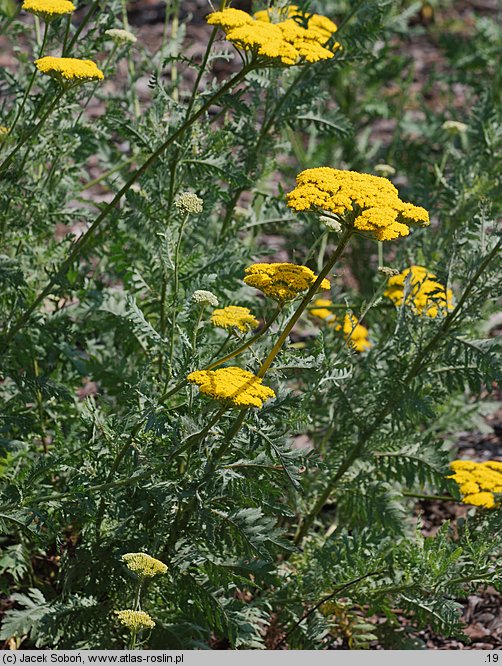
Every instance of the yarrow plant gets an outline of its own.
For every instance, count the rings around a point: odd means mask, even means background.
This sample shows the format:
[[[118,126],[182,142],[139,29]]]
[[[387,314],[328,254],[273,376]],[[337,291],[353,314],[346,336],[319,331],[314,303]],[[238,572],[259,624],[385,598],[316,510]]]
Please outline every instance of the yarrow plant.
[[[241,306],[228,306],[224,308],[214,310],[211,316],[211,323],[216,327],[226,329],[230,329],[235,328],[242,332],[246,332],[257,327],[259,322],[249,309]]]
[[[297,187],[287,195],[288,206],[297,211],[327,211],[337,214],[344,223],[358,232],[368,233],[373,239],[388,241],[410,234],[410,225],[429,226],[429,217],[425,208],[401,201],[395,186],[387,179],[372,175],[334,169],[329,167],[304,170],[297,176]]]
[[[502,211],[499,147],[502,143],[499,78],[492,73],[502,36],[499,24],[476,8],[463,28],[449,7],[436,7],[433,36],[416,6],[403,2],[255,2],[247,12],[227,0],[214,3],[169,3],[154,40],[134,9],[117,0],[79,7],[66,0],[24,0],[19,15],[0,2],[3,67],[0,71],[0,352],[1,365],[0,506],[2,595],[1,639],[9,649],[316,649],[415,649],[426,632],[463,641],[463,608],[470,594],[483,597],[485,585],[502,592],[499,570],[502,464],[492,446],[488,458],[475,431],[483,417],[496,409],[501,372],[498,315],[502,269],[497,219]],[[441,44],[441,68],[426,81],[421,48],[400,49],[405,34],[408,46]],[[466,430],[476,442],[476,461],[456,440]],[[462,90],[462,113],[444,100],[456,99]],[[417,76],[402,79],[410,65]]]
[[[122,556],[122,558],[128,569],[142,578],[148,578],[167,573],[167,566],[162,562],[145,553],[127,553]]]
[[[411,306],[418,315],[424,315],[432,319],[445,314],[453,309],[453,294],[451,289],[447,289],[435,279],[435,275],[422,266],[411,266],[400,273],[390,277],[384,295],[392,301],[398,308],[404,304]]]
[[[62,82],[73,82],[103,80],[104,76],[103,72],[99,69],[93,61],[74,58],[70,58],[46,56],[35,61],[35,65],[39,72],[46,74]]]
[[[273,263],[269,264],[259,263],[246,268],[244,282],[248,285],[260,290],[267,296],[279,302],[293,300],[306,291],[315,283],[316,277],[312,270],[305,266],[283,263]],[[324,277],[318,289],[330,289],[330,282]]]
[[[275,393],[270,387],[263,385],[262,379],[249,372],[237,367],[230,366],[216,370],[204,370],[193,372],[188,375],[188,381],[197,384],[201,393],[226,404],[238,407],[253,407],[260,408],[266,400],[275,397]]]
[[[73,13],[76,9],[76,6],[69,0],[24,0],[22,4],[22,9],[39,17],[49,22],[62,16]]]
[[[230,8],[210,14],[207,21],[210,25],[221,27],[225,32],[226,38],[238,48],[251,52],[255,57],[261,57],[265,62],[270,61],[288,66],[298,64],[302,62],[313,63],[333,58],[336,50],[341,46],[337,43],[328,44],[338,28],[329,18],[315,14],[303,14],[294,4],[277,16],[274,10],[259,11],[253,17],[241,10]],[[305,20],[305,28],[300,24]]]

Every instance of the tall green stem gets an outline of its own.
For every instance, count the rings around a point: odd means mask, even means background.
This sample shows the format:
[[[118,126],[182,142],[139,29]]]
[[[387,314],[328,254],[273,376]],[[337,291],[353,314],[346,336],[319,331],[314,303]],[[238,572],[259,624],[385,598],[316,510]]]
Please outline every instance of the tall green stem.
[[[362,430],[354,446],[349,452],[315,503],[312,509],[300,525],[295,536],[295,544],[299,544],[322,509],[339,481],[364,452],[368,442],[402,398],[403,389],[407,388],[428,364],[430,355],[446,335],[454,323],[463,306],[477,282],[491,261],[498,253],[502,244],[502,239],[500,239],[484,259],[469,282],[453,311],[447,315],[436,333],[426,345],[417,355],[413,364],[401,383],[401,390],[394,386],[391,396],[367,427]]]
[[[180,226],[177,244],[176,243],[174,262],[174,270],[173,301],[172,305],[171,328],[169,359],[169,367],[168,371],[170,376],[172,373],[172,368],[174,352],[174,346],[176,330],[177,307],[178,303],[179,279],[179,258],[183,235],[184,230],[190,214],[186,214]],[[165,332],[161,332],[163,336]]]
[[[34,128],[24,136],[2,163],[0,166],[0,175],[9,167],[14,157],[27,142],[38,134],[44,124],[66,91],[66,88],[62,88],[54,98],[43,116]]]
[[[71,52],[72,48],[78,39],[83,30],[90,20],[99,6],[101,0],[95,0],[90,9],[83,19],[69,43],[65,47],[62,54],[63,56],[67,56]],[[107,3],[103,2],[103,6]]]
[[[10,128],[10,133],[14,133],[13,132],[21,116],[24,109],[25,105],[34,83],[36,77],[37,71],[36,67],[34,67],[28,86],[25,92],[20,106],[12,124]],[[42,57],[46,45],[48,33],[49,25],[48,23],[45,23],[44,32],[43,36],[42,43],[39,53],[38,58]]]
[[[267,357],[263,362],[257,374],[259,377],[263,377],[270,367],[275,358],[281,349],[289,334],[309,304],[312,298],[317,292],[321,284],[333,267],[343,252],[350,239],[353,232],[350,227],[346,227],[342,235],[335,251],[320,273],[315,281],[286,325],[271,351]]]
[[[141,166],[136,169],[110,202],[104,208],[85,233],[75,242],[69,255],[60,265],[43,289],[39,293],[25,311],[8,330],[0,346],[0,353],[4,352],[10,345],[15,336],[26,324],[39,305],[51,292],[55,284],[87,246],[102,223],[112,212],[132,186],[164,152],[216,102],[228,91],[244,79],[247,74],[253,69],[253,64],[246,66],[238,73],[228,81],[172,134],[159,147]]]

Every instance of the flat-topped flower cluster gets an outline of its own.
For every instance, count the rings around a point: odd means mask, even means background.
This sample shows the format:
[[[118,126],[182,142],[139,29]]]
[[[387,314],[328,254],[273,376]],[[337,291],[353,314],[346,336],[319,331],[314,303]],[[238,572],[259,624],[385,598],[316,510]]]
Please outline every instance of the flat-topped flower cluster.
[[[145,553],[139,552],[141,553],[127,553],[122,556],[122,558],[128,569],[137,575],[142,578],[150,578],[167,573],[167,565],[155,558]]]
[[[189,382],[197,384],[202,393],[219,401],[238,407],[255,407],[260,408],[267,399],[275,397],[275,392],[263,384],[262,379],[250,372],[235,366],[231,366],[214,370],[201,370],[190,373],[187,378]]]
[[[297,185],[287,196],[288,206],[298,212],[311,211],[327,211],[339,216],[341,222],[380,241],[395,239],[409,235],[409,225],[422,226],[429,226],[429,217],[425,208],[401,201],[397,189],[388,179],[372,175],[346,170],[340,170],[326,167],[304,170],[296,178]]]
[[[333,58],[335,51],[341,46],[337,43],[329,44],[338,27],[329,18],[315,14],[303,14],[297,6],[293,5],[278,13],[273,9],[261,11],[252,16],[241,10],[230,8],[211,13],[206,21],[211,25],[220,27],[225,33],[227,39],[240,49],[253,52],[256,56],[288,66],[303,63],[312,63]]]
[[[397,275],[389,278],[387,288],[384,295],[393,301],[396,306],[400,307],[404,301],[419,315],[424,315],[431,318],[435,318],[453,309],[453,294],[451,289],[447,289],[440,283],[435,280],[436,276],[425,268],[417,265],[413,265]]]
[[[248,285],[258,289],[268,296],[279,302],[285,302],[293,299],[313,285],[317,278],[313,271],[305,266],[288,263],[257,263],[252,265],[245,270],[246,276],[243,281]],[[319,290],[325,290],[330,288],[330,280],[324,279],[320,285]]]
[[[450,466],[454,474],[447,478],[452,478],[459,486],[460,493],[462,494],[462,502],[468,504],[491,509],[497,505],[495,498],[494,493],[502,493],[502,462],[496,461],[477,462],[466,460],[456,460],[451,462]]]
[[[353,314],[345,313],[342,323],[331,308],[333,307],[333,300],[326,298],[320,298],[313,301],[313,306],[310,310],[311,317],[312,316],[325,321],[329,326],[333,326],[336,331],[341,331],[349,347],[360,353],[367,351],[373,346],[369,339],[369,333],[367,328],[358,322],[357,318]]]
[[[67,82],[96,80],[100,80],[104,79],[104,74],[93,61],[74,58],[46,56],[35,61],[35,65],[40,72],[51,76],[61,81]]]

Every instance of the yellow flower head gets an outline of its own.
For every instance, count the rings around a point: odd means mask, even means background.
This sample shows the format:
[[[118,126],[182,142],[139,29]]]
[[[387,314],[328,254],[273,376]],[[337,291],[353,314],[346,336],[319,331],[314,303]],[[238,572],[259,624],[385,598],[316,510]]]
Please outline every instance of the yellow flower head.
[[[122,556],[122,558],[128,569],[143,578],[151,578],[157,575],[167,573],[167,566],[162,562],[145,553],[127,553]]]
[[[400,307],[403,303],[405,290],[409,290],[405,304],[411,306],[418,315],[425,315],[432,318],[442,315],[453,309],[453,295],[451,289],[446,290],[444,286],[435,280],[436,276],[423,267],[414,265],[395,276],[390,277],[384,295],[393,301],[396,306]],[[407,288],[407,281],[410,282]]]
[[[99,69],[93,61],[70,58],[46,56],[35,61],[35,65],[40,72],[53,77],[62,82],[91,81],[104,79],[103,72]]]
[[[211,316],[211,323],[216,327],[227,329],[236,328],[242,332],[246,332],[257,327],[259,323],[257,320],[248,308],[239,306],[228,306],[224,308],[214,310]]]
[[[152,629],[156,624],[149,614],[143,611],[127,610],[115,610],[114,612],[120,623],[124,626],[132,633],[136,633],[141,630],[146,629]]]
[[[330,308],[333,304],[330,299],[316,299],[313,303],[314,307],[310,310],[310,314],[315,317],[322,319],[331,326],[335,326],[335,330],[342,332],[348,346],[360,353],[367,351],[373,346],[369,339],[369,333],[367,328],[359,323],[356,317],[352,314],[346,313],[344,317],[343,324],[341,324],[336,316]]]
[[[2,125],[0,125],[0,143],[6,140],[10,132],[9,128]]]
[[[293,299],[307,290],[313,285],[317,277],[312,270],[305,266],[288,263],[257,263],[245,269],[246,276],[243,281],[248,285],[258,289],[268,296],[279,302],[285,302]],[[318,290],[325,290],[330,288],[330,284],[328,280],[324,278]]]
[[[368,174],[325,167],[304,170],[296,178],[297,185],[287,196],[288,206],[297,211],[328,211],[341,217],[345,223],[377,240],[392,240],[409,234],[409,225],[429,226],[429,216],[425,209],[402,201],[399,197],[397,189],[388,179]]]
[[[76,6],[69,0],[24,0],[22,7],[25,11],[36,15],[43,19],[44,21],[49,22],[61,16],[72,13],[76,10]]]
[[[233,366],[213,370],[202,370],[193,372],[187,376],[188,381],[197,384],[201,392],[217,400],[230,403],[238,407],[255,407],[260,408],[267,399],[275,397],[274,390],[262,384],[262,379],[249,372],[237,367]]]
[[[327,323],[331,325],[335,325],[337,319],[332,309],[329,308],[334,304],[330,299],[322,298],[314,300],[312,304],[313,306],[310,310],[311,317],[312,316],[323,320]]]
[[[495,502],[493,494],[488,492],[478,492],[478,493],[467,495],[462,498],[463,503],[481,507],[491,509],[495,507]]]
[[[302,15],[295,5],[277,15],[272,10],[257,12],[253,17],[243,11],[230,8],[210,14],[206,21],[211,25],[220,27],[226,34],[226,38],[238,48],[253,52],[255,56],[285,65],[293,65],[303,62],[311,63],[332,58],[339,45],[326,46],[338,27],[326,17],[310,14]]]
[[[344,317],[344,321],[342,327],[343,333],[348,345],[356,351],[360,353],[367,351],[372,347],[372,343],[369,340],[369,333],[367,328],[359,323],[357,319],[354,315],[347,313]]]
[[[489,461],[481,463],[471,461],[457,460],[450,463],[450,466],[454,473],[448,477],[452,479],[458,484],[463,503],[488,508],[494,508],[496,505],[494,493],[502,493],[502,463],[497,461]]]

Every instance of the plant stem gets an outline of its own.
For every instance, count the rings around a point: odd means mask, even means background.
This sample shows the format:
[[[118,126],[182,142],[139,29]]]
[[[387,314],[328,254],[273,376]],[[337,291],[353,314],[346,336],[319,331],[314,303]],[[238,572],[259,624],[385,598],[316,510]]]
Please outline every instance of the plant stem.
[[[225,356],[203,367],[202,370],[211,370],[238,356],[244,352],[266,333],[277,318],[283,307],[279,306],[272,316],[260,331],[237,348]],[[159,398],[159,402],[162,402],[176,393],[189,383],[184,379],[165,393]]]
[[[59,101],[67,90],[66,88],[62,88],[54,98],[45,113],[37,124],[31,131],[26,134],[2,163],[0,166],[0,175],[6,170],[19,150],[31,139],[38,134],[45,122],[56,106]]]
[[[418,353],[413,364],[400,385],[401,391],[394,386],[392,394],[371,423],[360,433],[355,445],[349,452],[315,503],[311,511],[300,524],[294,540],[295,544],[299,544],[320,512],[339,481],[358,458],[364,453],[366,445],[374,434],[380,427],[395,406],[401,399],[402,393],[427,365],[429,361],[429,356],[449,331],[478,280],[489,264],[498,253],[502,244],[502,237],[481,262],[478,268],[466,287],[454,310],[446,316],[442,324],[435,334],[422,350]]]
[[[71,14],[68,14],[66,24],[65,32],[64,36],[62,49],[62,53],[65,53],[69,35],[71,24]]]
[[[43,289],[39,293],[21,316],[15,321],[6,334],[0,346],[0,353],[5,352],[12,342],[15,336],[26,324],[37,307],[50,293],[53,287],[89,243],[102,222],[108,217],[131,187],[165,151],[219,99],[229,90],[244,79],[254,66],[251,64],[246,66],[237,74],[229,80],[173,133],[160,146],[141,166],[136,169],[110,202],[105,207],[87,230],[73,245],[72,249],[67,257],[60,265]]]
[[[27,88],[25,92],[20,106],[12,124],[9,130],[11,134],[14,130],[24,109],[27,100],[30,93],[36,77],[37,72],[37,68],[33,65],[34,69]],[[46,45],[48,33],[49,25],[47,22],[45,25],[42,43],[38,57],[41,58],[43,54]]]
[[[324,597],[301,617],[284,636],[275,647],[274,649],[277,649],[282,646],[296,629],[313,613],[325,603],[339,595],[340,593],[353,586],[365,579],[371,577],[385,573],[385,571],[381,570],[365,574],[339,587],[332,593]]]
[[[130,158],[110,169],[104,173],[92,180],[86,183],[82,188],[81,192],[89,189],[103,180],[116,173],[120,171],[124,168],[132,163],[136,158],[136,156],[131,156]]]
[[[401,494],[405,497],[407,497],[422,500],[435,501],[433,500],[440,501],[447,501],[452,502],[459,501],[454,498],[455,497],[443,495],[435,495],[416,493],[405,491],[401,491]]]
[[[262,144],[275,122],[286,101],[294,91],[305,75],[308,68],[304,66],[301,71],[295,78],[286,92],[276,105],[270,115],[268,119],[263,122],[257,141],[253,149],[253,156],[259,156]],[[240,197],[246,188],[241,187],[234,192],[229,203],[226,208],[225,216],[223,220],[219,235],[220,240],[225,237],[228,227],[232,219],[233,214]]]
[[[141,429],[142,425],[136,425],[130,436],[115,457],[107,477],[106,482],[109,483],[113,477],[121,462],[129,450],[134,440],[134,439]],[[96,518],[95,535],[97,541],[99,541],[99,535],[105,509],[105,499],[102,495],[100,502]]]
[[[137,611],[141,610],[141,589],[142,591],[143,578],[140,577],[138,581],[134,603],[134,610]]]
[[[321,284],[324,279],[332,269],[334,265],[343,252],[350,239],[353,232],[351,227],[346,227],[340,238],[338,245],[335,251],[320,273],[317,278],[304,297],[295,312],[287,323],[281,334],[267,357],[263,362],[257,374],[258,377],[263,377],[266,373],[279,352],[294,326],[309,304],[312,298],[317,292]]]
[[[62,55],[66,57],[76,42],[81,33],[84,28],[88,23],[95,12],[98,8],[101,0],[95,0],[90,9],[83,19],[69,43],[63,50]]]
[[[179,279],[179,258],[183,235],[186,224],[189,218],[189,214],[186,214],[180,226],[178,238],[175,250],[174,265],[174,277],[172,310],[171,323],[171,333],[169,353],[169,366],[168,370],[169,376],[171,376],[174,353],[174,346],[176,330],[177,307],[178,303]],[[165,336],[165,331],[161,331],[161,335]]]
[[[93,87],[89,95],[86,100],[82,106],[80,111],[74,123],[73,127],[76,127],[86,108],[96,91],[101,82],[99,80],[95,82]],[[114,45],[107,58],[102,68],[103,73],[106,78],[107,69],[110,63],[118,48],[118,44],[114,44]]]

